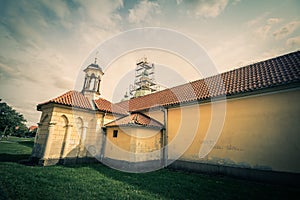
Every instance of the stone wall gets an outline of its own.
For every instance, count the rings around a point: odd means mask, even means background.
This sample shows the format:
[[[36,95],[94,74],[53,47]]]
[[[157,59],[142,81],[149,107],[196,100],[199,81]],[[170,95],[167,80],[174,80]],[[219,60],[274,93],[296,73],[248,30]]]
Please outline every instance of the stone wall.
[[[32,156],[40,159],[40,163],[44,165],[55,164],[66,158],[70,159],[77,158],[82,159],[96,156],[100,156],[103,135],[102,130],[103,120],[110,121],[114,119],[111,114],[106,114],[89,110],[78,109],[55,104],[49,104],[42,107],[42,113],[37,134],[35,140]]]

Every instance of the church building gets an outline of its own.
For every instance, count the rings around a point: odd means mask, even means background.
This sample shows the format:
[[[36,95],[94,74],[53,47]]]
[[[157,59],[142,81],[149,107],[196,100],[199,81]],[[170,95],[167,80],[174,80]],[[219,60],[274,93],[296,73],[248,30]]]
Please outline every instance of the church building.
[[[143,95],[139,95],[117,103],[113,103],[101,97],[101,80],[106,77],[101,68],[96,62],[91,64],[84,70],[85,77],[82,91],[70,91],[46,102],[37,105],[37,110],[42,112],[31,158],[39,159],[39,164],[44,165],[90,162],[98,161],[120,170],[132,172],[145,172],[164,167],[224,174],[258,180],[274,180],[287,182],[296,177],[300,177],[300,122],[300,51],[290,53],[216,75],[153,93],[143,91]],[[145,64],[149,61],[144,60],[139,65]]]

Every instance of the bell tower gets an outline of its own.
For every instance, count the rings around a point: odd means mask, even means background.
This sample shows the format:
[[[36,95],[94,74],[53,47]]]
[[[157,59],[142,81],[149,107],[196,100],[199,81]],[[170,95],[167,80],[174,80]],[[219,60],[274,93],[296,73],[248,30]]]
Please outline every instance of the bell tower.
[[[85,96],[91,100],[95,100],[99,98],[100,96],[100,84],[102,77],[104,74],[101,67],[97,64],[97,58],[95,58],[95,62],[90,64],[87,68],[83,70],[85,73],[85,78],[83,87],[82,92],[84,96]]]

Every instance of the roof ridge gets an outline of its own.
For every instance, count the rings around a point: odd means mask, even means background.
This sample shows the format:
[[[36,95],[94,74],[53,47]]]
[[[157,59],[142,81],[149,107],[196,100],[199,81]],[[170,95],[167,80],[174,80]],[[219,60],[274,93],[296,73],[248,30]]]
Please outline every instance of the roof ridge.
[[[147,115],[144,114],[139,112],[135,112],[127,115],[114,120],[104,125],[105,127],[114,126],[123,126],[136,125],[148,127],[157,127],[162,128],[163,126],[163,124]],[[146,122],[145,120],[146,118]]]
[[[295,51],[272,58],[264,60],[235,69],[217,74],[169,88],[150,94],[116,103],[115,104],[124,108],[126,105],[131,106],[128,111],[136,111],[151,108],[155,103],[161,106],[174,104],[187,101],[191,101],[194,97],[190,95],[187,87],[190,83],[198,100],[223,95],[230,95],[245,92],[287,84],[300,81],[300,50]],[[224,87],[222,91],[216,84],[198,84],[202,82],[212,82],[216,77],[221,77],[224,84]],[[182,94],[182,98],[178,99],[176,95],[171,95],[172,91],[181,92]],[[154,98],[156,102],[152,102]],[[165,98],[170,98],[169,100]]]
[[[101,97],[92,101],[98,110],[112,113],[123,114],[127,114],[128,111],[136,111],[148,109],[154,106],[162,106],[178,104],[179,103],[205,99],[222,95],[229,95],[277,86],[287,84],[300,82],[300,50],[292,52],[264,60],[228,71],[213,75],[159,91],[158,92],[135,98],[120,102],[114,103]],[[41,106],[52,102],[64,105],[73,106],[88,109],[93,109],[89,100],[81,92],[74,90],[69,90],[63,94],[46,102],[36,105],[39,111]],[[224,88],[213,83],[215,76],[216,77],[221,77],[224,84]],[[188,88],[189,83],[194,91],[193,95]],[[208,85],[204,82],[212,83]],[[175,91],[177,92],[176,94],[172,93]]]
[[[93,100],[93,101],[96,106],[96,107],[98,110],[107,112],[119,114],[123,114],[123,115],[127,113],[127,111],[123,108],[122,107],[117,105],[113,103],[108,100],[101,97],[97,98],[99,99]]]
[[[267,58],[264,59],[259,61],[253,61],[253,63],[250,63],[245,65],[239,66],[233,69],[231,69],[227,71],[225,71],[221,73],[207,77],[205,78],[207,78],[219,75],[226,73],[235,71],[240,69],[243,68],[249,67],[253,65],[258,65],[258,64],[273,60],[279,59],[279,58],[287,56],[291,54],[293,54],[300,53],[300,49],[295,51],[294,51],[286,53],[287,54],[282,54],[275,57]],[[198,79],[198,80],[191,81],[194,82],[202,79]],[[203,79],[205,79],[204,77]]]
[[[137,114],[145,117],[158,123],[162,125],[163,127],[163,124],[157,120],[153,118],[148,115],[145,114],[141,112],[132,112]]]
[[[75,107],[77,107],[87,109],[92,109],[92,106],[89,101],[87,97],[84,96],[81,92],[74,90],[69,90],[61,95],[54,98],[50,100],[43,103],[37,105],[37,109],[40,110],[41,106],[46,104],[53,103]]]

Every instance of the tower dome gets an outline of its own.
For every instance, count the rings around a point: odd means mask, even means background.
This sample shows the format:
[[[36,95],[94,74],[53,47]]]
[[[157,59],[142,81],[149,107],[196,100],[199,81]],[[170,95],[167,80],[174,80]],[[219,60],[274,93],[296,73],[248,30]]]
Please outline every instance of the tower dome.
[[[82,93],[91,100],[94,100],[99,98],[100,96],[100,84],[102,77],[104,74],[101,67],[97,64],[97,60],[95,57],[95,62],[90,64],[88,67],[83,70],[85,73],[85,78],[83,86]]]

